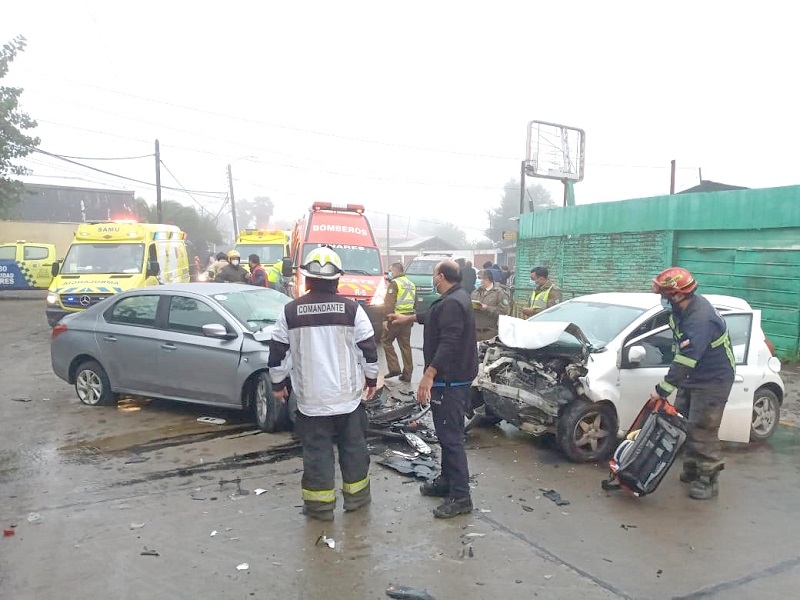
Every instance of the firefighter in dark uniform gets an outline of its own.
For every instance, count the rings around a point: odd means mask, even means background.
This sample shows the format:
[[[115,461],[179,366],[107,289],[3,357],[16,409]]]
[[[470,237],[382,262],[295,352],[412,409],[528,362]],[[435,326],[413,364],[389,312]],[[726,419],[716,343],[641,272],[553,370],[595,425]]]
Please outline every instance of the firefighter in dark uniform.
[[[272,334],[268,364],[274,395],[285,402],[289,394],[288,379],[297,401],[295,431],[302,444],[303,456],[302,496],[304,503],[303,514],[324,521],[332,520],[336,501],[333,445],[337,445],[343,484],[342,490],[344,511],[353,511],[370,503],[369,456],[365,439],[367,417],[362,395],[366,389],[366,401],[375,396],[378,372],[377,348],[371,323],[362,307],[337,293],[339,276],[343,273],[340,257],[328,247],[320,247],[310,252],[300,270],[306,278],[307,294],[287,304],[278,319]]]
[[[422,485],[419,492],[426,496],[444,497],[446,501],[432,511],[436,518],[450,518],[458,515],[471,513],[473,508],[470,491],[468,463],[464,443],[465,411],[469,400],[471,383],[476,376],[478,363],[474,313],[469,295],[460,285],[461,273],[457,263],[448,259],[436,265],[433,276],[433,286],[441,296],[433,303],[427,313],[412,315],[389,315],[389,321],[402,323],[417,322],[424,325],[423,350],[425,369],[417,391],[418,401],[424,405],[431,402],[435,428],[442,452],[442,473],[433,482]]]
[[[653,279],[653,292],[661,295],[663,304],[671,309],[670,324],[676,344],[674,359],[664,380],[658,384],[652,398],[666,398],[676,389],[675,408],[688,419],[689,427],[681,481],[691,484],[689,495],[695,499],[710,499],[718,494],[718,476],[724,465],[718,433],[724,410],[734,381],[735,362],[725,321],[706,298],[696,294],[697,283],[689,271],[678,267],[670,267]]]
[[[400,381],[410,382],[413,371],[413,366],[411,342],[411,333],[413,322],[403,324],[397,323],[391,324],[385,322],[381,343],[385,352],[388,371],[386,377],[400,376]],[[415,314],[416,290],[416,285],[405,275],[402,263],[396,262],[390,266],[389,283],[385,299],[385,309],[388,315],[394,313],[405,315],[411,315]],[[403,363],[402,373],[393,344],[397,340]]]

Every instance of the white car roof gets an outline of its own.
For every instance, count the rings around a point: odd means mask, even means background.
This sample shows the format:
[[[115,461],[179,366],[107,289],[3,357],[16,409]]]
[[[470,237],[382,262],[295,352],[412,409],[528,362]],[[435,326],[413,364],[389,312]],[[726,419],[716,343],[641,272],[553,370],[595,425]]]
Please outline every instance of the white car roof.
[[[587,295],[574,298],[575,301],[587,301],[639,308],[645,310],[649,310],[660,305],[660,295],[649,293],[617,292],[608,292]],[[728,308],[736,310],[752,310],[749,304],[743,299],[731,296],[709,294],[704,296],[716,307]]]

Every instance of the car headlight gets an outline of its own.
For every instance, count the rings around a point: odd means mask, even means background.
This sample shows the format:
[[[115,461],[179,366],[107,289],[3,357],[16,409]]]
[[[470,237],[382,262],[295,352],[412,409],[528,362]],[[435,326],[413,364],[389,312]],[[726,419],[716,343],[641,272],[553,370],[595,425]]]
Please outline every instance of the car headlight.
[[[47,294],[47,298],[46,299],[48,304],[56,304],[58,299],[58,296],[54,293],[51,292]]]

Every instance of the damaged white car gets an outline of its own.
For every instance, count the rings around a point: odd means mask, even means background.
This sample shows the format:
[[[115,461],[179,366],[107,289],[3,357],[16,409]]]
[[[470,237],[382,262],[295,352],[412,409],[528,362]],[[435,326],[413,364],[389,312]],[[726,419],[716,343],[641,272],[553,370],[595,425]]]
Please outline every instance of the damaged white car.
[[[674,357],[673,336],[668,324],[669,313],[661,307],[659,295],[644,293],[605,293],[579,297],[557,305],[525,321],[501,315],[497,338],[479,344],[479,372],[473,384],[473,413],[468,420],[468,429],[479,422],[495,423],[504,420],[534,435],[554,434],[561,450],[574,462],[587,462],[604,458],[612,452],[659,381],[663,379]],[[779,360],[773,356],[761,327],[761,313],[737,297],[705,295],[726,320],[737,364],[735,380],[721,424],[720,439],[735,442],[762,441],[770,437],[777,427],[784,391]]]

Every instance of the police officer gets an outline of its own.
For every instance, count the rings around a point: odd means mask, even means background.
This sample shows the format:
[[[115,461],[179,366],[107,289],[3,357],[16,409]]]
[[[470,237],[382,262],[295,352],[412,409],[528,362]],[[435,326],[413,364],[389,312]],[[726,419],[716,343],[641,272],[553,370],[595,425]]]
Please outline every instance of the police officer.
[[[222,267],[213,280],[217,282],[244,283],[248,283],[248,272],[240,265],[241,257],[238,251],[232,249],[227,256],[228,264]]]
[[[494,281],[493,270],[482,270],[480,274],[481,285],[471,294],[473,310],[475,310],[476,332],[478,341],[491,339],[498,334],[499,315],[508,315],[510,311],[510,303],[507,293]]]
[[[287,293],[286,289],[283,283],[283,278],[280,267],[276,264],[273,264],[266,269],[267,285],[270,288],[285,294]]]
[[[527,317],[533,316],[543,310],[561,302],[562,298],[562,293],[560,289],[549,280],[549,270],[545,267],[539,266],[531,269],[531,285],[535,287],[531,295],[530,306],[522,309],[523,315]]]
[[[289,394],[288,379],[296,396],[297,408],[295,431],[303,447],[302,497],[304,502],[303,513],[309,517],[326,521],[332,520],[336,501],[333,444],[337,445],[343,484],[344,511],[353,511],[370,503],[369,456],[365,439],[367,417],[361,390],[366,390],[366,401],[375,396],[378,371],[378,355],[372,327],[363,307],[337,294],[339,276],[343,273],[340,257],[330,248],[320,247],[310,252],[300,270],[306,278],[307,294],[286,304],[278,319],[272,334],[268,364],[274,395],[285,402]]]
[[[401,324],[397,323],[391,324],[385,321],[381,342],[385,353],[388,370],[386,377],[394,377],[399,375],[400,381],[410,382],[413,370],[412,351],[410,339],[413,322]],[[411,315],[415,314],[416,290],[416,285],[405,275],[402,263],[396,262],[390,266],[389,282],[384,305],[387,314],[395,313],[403,315]],[[403,362],[403,368],[402,373],[393,344],[397,340]]]
[[[664,380],[658,384],[651,398],[666,398],[676,389],[675,408],[688,418],[689,427],[681,481],[692,484],[688,495],[695,499],[710,499],[718,494],[718,476],[724,465],[718,433],[724,409],[734,381],[735,361],[728,334],[726,323],[706,298],[695,293],[697,283],[690,272],[680,267],[672,267],[665,270],[652,280],[654,293],[660,294],[664,305],[672,311],[669,321],[675,341],[674,359]]]
[[[438,263],[434,269],[433,285],[440,297],[433,303],[427,313],[412,315],[391,314],[388,318],[390,323],[418,322],[424,325],[423,350],[425,369],[417,391],[417,398],[423,406],[431,402],[435,428],[442,452],[442,473],[433,482],[422,485],[419,492],[426,496],[444,497],[445,501],[432,511],[436,518],[448,518],[470,513],[473,507],[470,492],[468,463],[464,445],[465,412],[470,393],[470,386],[477,373],[477,345],[474,314],[469,296],[460,285],[461,275],[457,262],[448,260]]]

